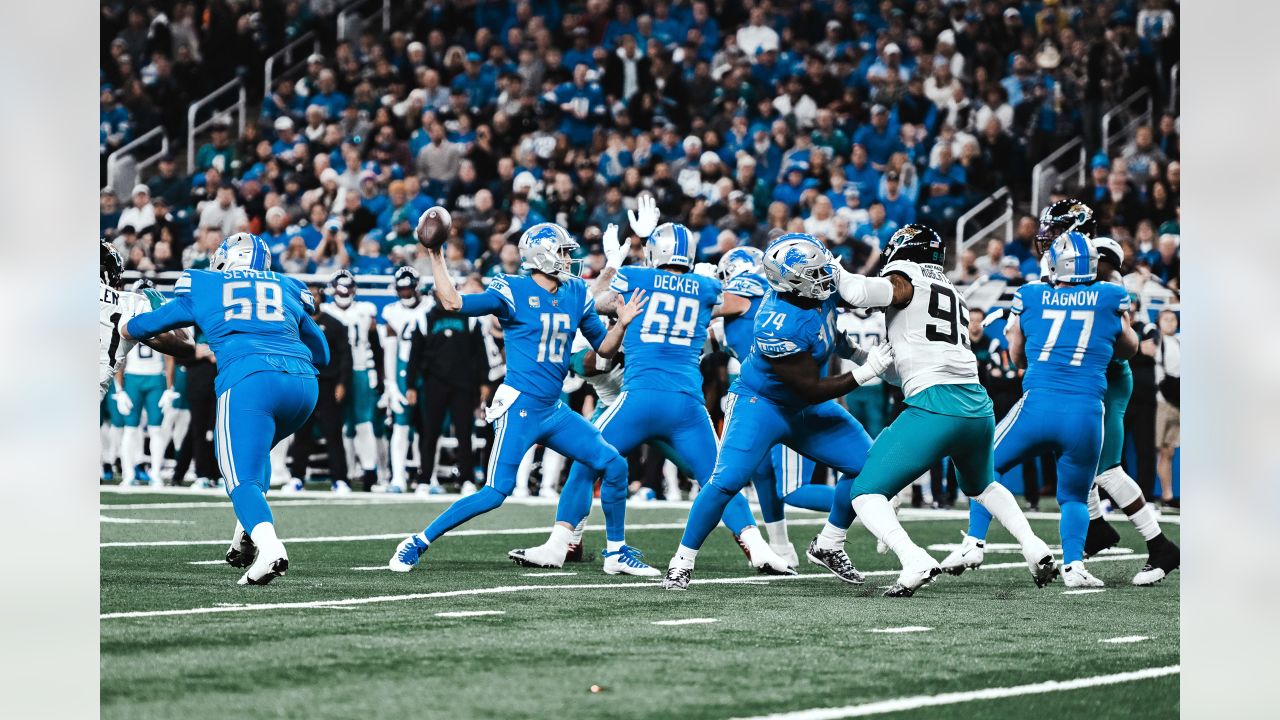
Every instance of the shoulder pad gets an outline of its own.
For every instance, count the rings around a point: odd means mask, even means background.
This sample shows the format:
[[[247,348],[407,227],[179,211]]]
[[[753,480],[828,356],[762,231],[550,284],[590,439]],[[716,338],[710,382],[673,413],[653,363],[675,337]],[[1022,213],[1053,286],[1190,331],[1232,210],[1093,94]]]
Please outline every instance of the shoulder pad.
[[[924,276],[918,264],[907,260],[897,260],[889,263],[885,265],[880,274],[884,276],[895,272],[904,275],[909,279],[913,281]]]
[[[748,273],[744,273],[732,279],[723,285],[723,291],[736,295],[750,298],[763,297],[769,288],[766,281],[758,276]]]
[[[180,276],[176,282],[174,288],[174,294],[178,295],[190,293],[193,283],[193,273],[199,271],[185,270]]]

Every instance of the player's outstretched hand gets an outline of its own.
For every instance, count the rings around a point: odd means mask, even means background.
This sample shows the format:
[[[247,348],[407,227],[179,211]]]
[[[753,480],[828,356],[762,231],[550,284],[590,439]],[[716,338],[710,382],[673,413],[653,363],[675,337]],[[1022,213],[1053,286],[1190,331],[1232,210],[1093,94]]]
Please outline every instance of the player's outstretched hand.
[[[159,405],[163,414],[171,413],[174,409],[174,404],[180,395],[174,388],[167,388],[162,394],[159,400]]]
[[[644,290],[636,290],[628,302],[618,307],[617,312],[618,323],[625,327],[641,312],[647,303],[647,298]]]
[[[637,212],[628,211],[628,218],[632,232],[638,236],[646,239],[653,233],[659,222],[660,217],[655,198],[649,193],[642,193],[638,199],[638,208]]]
[[[890,343],[883,343],[876,346],[867,353],[866,362],[863,364],[870,369],[876,376],[882,375],[893,363],[894,359],[894,355],[892,347]]]
[[[619,240],[619,227],[615,224],[609,224],[602,235],[602,242],[604,254],[606,258],[606,267],[616,269],[621,267],[626,255],[626,250]]]

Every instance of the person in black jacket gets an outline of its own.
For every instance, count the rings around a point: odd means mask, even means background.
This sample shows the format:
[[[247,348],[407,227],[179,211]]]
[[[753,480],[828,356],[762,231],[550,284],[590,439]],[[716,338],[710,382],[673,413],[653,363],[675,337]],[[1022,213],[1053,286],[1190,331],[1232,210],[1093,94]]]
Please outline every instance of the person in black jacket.
[[[450,415],[458,445],[456,460],[459,480],[469,480],[471,471],[475,467],[472,443],[475,412],[480,403],[480,386],[487,378],[489,366],[480,323],[483,318],[469,318],[436,305],[427,315],[425,329],[415,331],[411,344],[408,371],[410,389],[406,393],[409,404],[418,406],[421,416],[420,449],[421,471],[420,482],[429,482],[434,475],[435,452],[446,412]],[[422,378],[422,402],[418,402],[418,391],[413,389],[415,378]]]
[[[320,300],[324,295],[324,285],[312,284],[311,291],[316,300],[312,317],[321,326],[330,350],[330,364],[318,369],[318,396],[313,414],[296,434],[290,449],[290,471],[294,478],[294,489],[301,489],[301,482],[305,478],[308,461],[315,446],[315,428],[318,424],[325,439],[332,486],[336,490],[349,491],[347,462],[343,446],[343,414],[342,403],[347,393],[346,380],[351,377],[352,367],[351,351],[346,327],[331,315],[319,310]]]

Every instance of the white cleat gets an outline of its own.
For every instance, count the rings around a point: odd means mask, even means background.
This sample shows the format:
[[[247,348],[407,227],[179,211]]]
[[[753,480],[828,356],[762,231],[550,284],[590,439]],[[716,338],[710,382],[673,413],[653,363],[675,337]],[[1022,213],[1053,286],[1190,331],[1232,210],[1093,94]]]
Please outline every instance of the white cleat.
[[[960,548],[953,551],[940,563],[941,569],[949,574],[960,575],[966,570],[979,568],[984,560],[985,541],[964,534]]]
[[[644,577],[655,577],[664,574],[659,570],[649,565],[643,561],[643,553],[631,546],[623,545],[620,550],[612,552],[607,551],[601,552],[604,560],[604,573],[611,575],[621,574]]]
[[[1078,560],[1063,566],[1062,573],[1064,585],[1069,588],[1091,588],[1104,587],[1105,583],[1088,572],[1083,562]]]
[[[283,493],[292,494],[302,492],[304,488],[304,481],[301,479],[294,478],[282,486],[280,490]]]
[[[773,550],[788,563],[789,567],[798,568],[799,564],[799,560],[797,552],[792,544],[788,542],[785,547],[781,547],[770,545]]]
[[[788,559],[780,555],[766,544],[754,551],[748,549],[749,562],[761,574],[789,576],[798,574],[795,568],[798,564],[798,559],[793,563],[789,563]]]
[[[520,566],[546,569],[558,569],[563,567],[566,557],[566,552],[559,551],[548,543],[525,549],[512,549],[507,556]]]
[[[238,585],[266,585],[276,578],[285,575],[289,564],[283,544],[277,543],[277,547],[269,551],[260,549],[254,562],[238,581]]]
[[[473,494],[478,491],[475,483],[468,481],[464,481],[460,487],[460,496],[465,497]],[[527,497],[527,488],[525,488],[525,495],[522,497]],[[521,496],[513,494],[513,497],[521,497]]]
[[[1058,564],[1047,544],[1035,537],[1035,541],[1022,548],[1023,555],[1037,588],[1043,588],[1052,582],[1059,574]]]
[[[912,597],[917,590],[930,583],[943,572],[942,567],[930,556],[921,549],[918,556],[904,566],[896,582],[884,592],[884,597]]]
[[[349,484],[346,481],[338,480],[331,483],[331,491],[336,494],[350,494],[352,490]]]
[[[411,535],[400,542],[388,563],[388,569],[394,572],[406,573],[412,571],[418,563],[426,547],[416,535]]]

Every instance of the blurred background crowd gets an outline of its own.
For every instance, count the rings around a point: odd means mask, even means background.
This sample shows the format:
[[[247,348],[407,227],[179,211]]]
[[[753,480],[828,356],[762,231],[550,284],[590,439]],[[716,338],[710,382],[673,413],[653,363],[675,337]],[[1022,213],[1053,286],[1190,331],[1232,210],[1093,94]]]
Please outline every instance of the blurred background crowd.
[[[1176,373],[1180,168],[1178,96],[1179,7],[1168,0],[843,0],[759,1],[361,0],[102,1],[100,233],[119,247],[129,270],[163,279],[184,268],[201,268],[225,235],[246,229],[267,239],[278,271],[326,278],[344,268],[359,276],[367,299],[390,300],[389,275],[405,264],[431,275],[411,233],[420,214],[435,203],[448,207],[455,221],[445,260],[459,280],[519,271],[515,243],[524,229],[543,220],[560,223],[580,239],[588,276],[604,266],[598,237],[610,222],[623,228],[642,191],[656,196],[664,220],[683,222],[697,235],[697,260],[713,262],[735,245],[763,246],[781,228],[821,237],[850,271],[875,272],[883,245],[900,225],[924,221],[955,242],[948,268],[957,284],[970,287],[969,306],[983,311],[1007,301],[1007,289],[1039,275],[1031,244],[1040,207],[1068,196],[1092,206],[1100,228],[1125,248],[1125,283],[1143,309],[1138,319],[1150,338],[1134,367],[1152,378],[1135,382],[1132,473],[1152,493],[1158,464],[1166,498],[1177,426],[1154,428],[1160,378]],[[710,353],[706,365],[708,403],[715,418],[729,365],[722,353]],[[993,394],[1018,391],[997,350],[979,356]],[[656,463],[632,462],[633,473],[664,495]],[[501,331],[486,329],[494,353],[489,384],[501,379]],[[953,496],[940,469],[927,499],[942,506]],[[881,389],[883,413],[893,413],[892,390]],[[581,407],[590,389],[569,387]],[[968,215],[987,225],[970,233]]]

